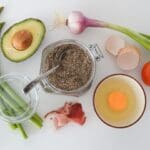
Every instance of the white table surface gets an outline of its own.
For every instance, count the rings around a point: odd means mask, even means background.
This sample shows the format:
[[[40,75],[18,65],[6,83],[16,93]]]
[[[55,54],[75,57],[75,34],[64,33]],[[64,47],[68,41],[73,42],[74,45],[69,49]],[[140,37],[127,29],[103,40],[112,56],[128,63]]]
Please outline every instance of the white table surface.
[[[140,73],[143,63],[150,60],[150,52],[145,50],[132,40],[121,34],[128,42],[137,45],[141,50],[142,59],[138,68],[134,71],[128,72],[124,72],[118,68],[114,59],[104,51],[104,42],[110,34],[119,34],[113,31],[101,29],[88,29],[82,34],[77,36],[70,33],[66,27],[57,29],[54,31],[50,31],[50,27],[55,12],[61,13],[67,16],[72,10],[81,10],[88,16],[105,20],[130,27],[142,32],[150,33],[150,23],[149,19],[150,9],[150,0],[1,0],[0,3],[4,5],[5,9],[2,15],[0,16],[0,20],[7,21],[3,31],[14,23],[25,18],[32,17],[36,17],[43,20],[47,28],[46,36],[41,46],[34,56],[27,60],[18,64],[9,61],[1,53],[0,56],[1,70],[3,74],[13,72],[19,72],[33,78],[37,76],[39,71],[41,58],[42,49],[50,43],[62,39],[70,38],[80,40],[86,44],[94,43],[98,43],[102,50],[105,57],[98,65],[95,79],[91,89],[84,95],[78,98],[74,97],[61,96],[48,94],[43,91],[41,87],[39,87],[40,104],[37,110],[42,117],[47,112],[62,105],[67,101],[77,101],[81,102],[86,113],[87,119],[86,124],[82,127],[75,124],[70,124],[63,128],[57,131],[53,130],[48,124],[44,124],[44,127],[40,130],[26,124],[24,124],[29,136],[29,139],[23,140],[18,133],[10,130],[5,122],[0,121],[0,150],[53,150],[104,150],[149,150],[150,148],[150,105],[149,101],[150,97],[150,87],[146,87],[141,80]],[[99,81],[103,78],[113,73],[126,73],[135,77],[141,82],[147,94],[147,99],[148,101],[146,111],[142,119],[132,127],[125,129],[117,129],[111,128],[102,123],[97,117],[93,109],[92,100],[93,91]]]

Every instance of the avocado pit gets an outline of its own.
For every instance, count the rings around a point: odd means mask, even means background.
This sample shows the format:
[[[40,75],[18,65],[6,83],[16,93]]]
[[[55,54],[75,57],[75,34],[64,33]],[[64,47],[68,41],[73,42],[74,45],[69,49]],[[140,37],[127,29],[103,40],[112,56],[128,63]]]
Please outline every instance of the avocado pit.
[[[27,49],[31,44],[33,39],[33,37],[31,33],[32,32],[30,32],[27,30],[21,30],[17,32],[16,32],[12,38],[12,45],[16,50],[23,51]]]

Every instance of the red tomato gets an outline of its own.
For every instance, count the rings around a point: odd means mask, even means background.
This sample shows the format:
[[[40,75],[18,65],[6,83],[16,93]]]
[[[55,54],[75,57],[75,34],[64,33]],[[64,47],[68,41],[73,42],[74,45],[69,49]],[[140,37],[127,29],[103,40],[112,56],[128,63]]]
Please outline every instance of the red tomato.
[[[148,63],[144,64],[142,71],[142,78],[145,84],[149,85],[150,87],[150,62],[146,62]]]

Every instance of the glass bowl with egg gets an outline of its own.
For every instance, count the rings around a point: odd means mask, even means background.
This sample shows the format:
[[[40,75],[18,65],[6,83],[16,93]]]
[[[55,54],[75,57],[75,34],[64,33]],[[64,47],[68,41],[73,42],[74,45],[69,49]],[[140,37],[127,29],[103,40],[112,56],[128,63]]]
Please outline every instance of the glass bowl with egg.
[[[143,88],[139,82],[134,78],[128,75],[122,74],[114,74],[105,78],[101,81],[100,81],[95,90],[93,97],[93,101],[94,109],[99,119],[106,124],[112,127],[117,128],[124,128],[129,127],[133,125],[140,120],[143,115],[145,111],[146,105],[146,94]]]

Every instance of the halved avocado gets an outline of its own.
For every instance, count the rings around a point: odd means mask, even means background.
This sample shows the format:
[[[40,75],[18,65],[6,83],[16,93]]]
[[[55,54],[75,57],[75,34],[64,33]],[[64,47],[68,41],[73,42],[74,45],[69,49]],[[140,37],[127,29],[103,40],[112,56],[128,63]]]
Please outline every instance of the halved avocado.
[[[1,41],[1,48],[4,55],[10,60],[15,62],[19,62],[24,60],[32,56],[36,51],[40,45],[43,40],[44,36],[46,31],[44,23],[41,20],[33,18],[28,18],[11,26],[3,35]]]

